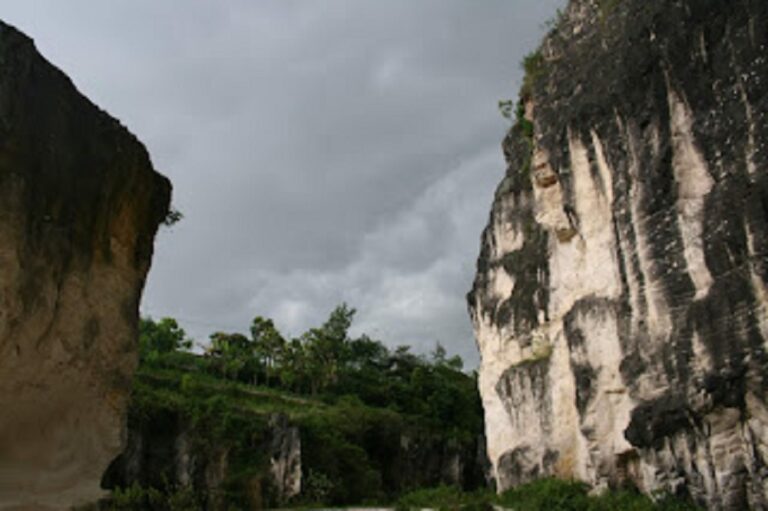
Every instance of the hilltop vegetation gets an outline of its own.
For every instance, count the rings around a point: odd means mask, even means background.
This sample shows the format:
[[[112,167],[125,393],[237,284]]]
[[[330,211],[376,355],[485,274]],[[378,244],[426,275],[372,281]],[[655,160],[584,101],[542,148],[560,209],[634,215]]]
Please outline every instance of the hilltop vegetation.
[[[326,322],[294,339],[285,339],[271,320],[258,316],[252,322],[249,336],[239,333],[214,332],[210,337],[210,344],[203,356],[196,356],[184,352],[191,348],[191,343],[175,320],[167,317],[157,322],[149,318],[142,318],[140,325],[140,355],[142,368],[173,367],[224,381],[236,382],[264,389],[272,389],[333,403],[342,398],[358,400],[366,406],[384,408],[405,414],[419,417],[434,428],[441,428],[455,437],[467,437],[482,432],[482,409],[476,389],[475,375],[463,373],[463,361],[457,356],[449,357],[439,342],[429,356],[415,355],[408,346],[402,345],[393,350],[365,335],[352,339],[348,333],[356,311],[343,304],[332,311]]]
[[[458,484],[469,490],[485,485],[477,454],[481,446],[482,412],[474,374],[463,373],[461,358],[448,356],[439,344],[429,356],[416,355],[405,345],[392,350],[365,335],[352,339],[348,333],[355,311],[343,304],[333,311],[326,322],[295,339],[285,339],[270,319],[254,318],[249,334],[215,332],[204,354],[190,353],[191,343],[174,319],[142,319],[140,326],[140,366],[136,376],[129,413],[129,430],[151,452],[133,460],[118,461],[104,480],[114,491],[110,509],[252,509],[280,505],[337,505],[392,502],[408,491],[443,484]],[[270,485],[268,457],[265,447],[276,415],[300,430],[302,491],[286,503]],[[177,444],[182,434],[200,467],[226,452],[226,475],[215,487],[202,476],[180,480]],[[442,466],[459,459],[459,473],[449,474]],[[141,462],[142,470],[132,474],[129,464]]]
[[[174,319],[141,319],[140,364],[135,380],[129,414],[129,448],[105,475],[104,482],[114,493],[101,509],[162,511],[247,510],[281,506],[302,507],[387,504],[402,509],[491,509],[493,505],[518,510],[686,510],[694,508],[668,500],[657,503],[632,491],[611,492],[599,497],[588,497],[587,485],[546,479],[496,496],[487,486],[484,475],[482,410],[477,391],[476,374],[463,373],[461,358],[448,356],[439,344],[429,356],[416,355],[405,345],[392,350],[365,335],[352,339],[348,333],[355,311],[342,304],[333,311],[326,322],[295,339],[286,340],[269,319],[255,317],[249,334],[215,332],[204,354],[188,352],[193,345]],[[272,480],[270,443],[276,417],[301,433],[301,492],[286,498]],[[180,467],[179,442],[187,446],[182,456],[195,459]],[[137,442],[144,451],[134,453]],[[459,471],[445,470],[454,464]]]

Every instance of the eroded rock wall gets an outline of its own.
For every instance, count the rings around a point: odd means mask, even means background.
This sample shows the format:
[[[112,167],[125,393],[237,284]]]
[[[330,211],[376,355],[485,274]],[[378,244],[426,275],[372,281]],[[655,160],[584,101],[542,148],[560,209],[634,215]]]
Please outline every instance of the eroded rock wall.
[[[522,117],[503,142],[508,169],[495,197],[489,223],[483,234],[477,276],[468,300],[481,354],[480,387],[485,409],[489,453],[498,485],[502,489],[545,475],[577,478],[598,486],[630,483],[649,493],[659,490],[686,493],[712,509],[768,509],[768,354],[768,62],[768,4],[760,0],[572,0],[529,66],[529,89],[523,93]]]
[[[339,423],[324,420],[318,415],[292,419],[283,413],[247,413],[234,420],[233,408],[222,407],[214,414],[200,413],[202,405],[177,407],[179,401],[171,400],[151,404],[142,398],[139,389],[129,411],[127,447],[108,469],[103,478],[104,486],[111,489],[140,488],[162,492],[169,500],[183,497],[212,511],[227,510],[233,505],[243,509],[272,509],[323,498],[335,505],[359,504],[377,495],[379,499],[393,498],[416,488],[450,485],[472,491],[485,486],[487,466],[483,438],[464,442],[402,423],[372,422],[352,425],[352,433],[333,428]],[[149,381],[139,371],[139,386]],[[267,395],[253,395],[258,400],[265,400]],[[345,435],[333,439],[328,435]]]
[[[290,422],[286,415],[276,413],[261,417],[253,417],[249,429],[244,431],[249,438],[242,443],[230,435],[216,435],[209,424],[195,424],[179,412],[168,410],[155,410],[143,413],[133,410],[129,420],[128,442],[125,450],[112,464],[104,475],[104,485],[110,488],[130,488],[135,486],[163,491],[170,495],[187,493],[189,501],[194,501],[211,511],[225,511],[236,505],[246,509],[267,509],[283,506],[300,493],[302,488],[301,438],[299,428]]]
[[[0,509],[68,509],[70,505],[90,501],[101,495],[100,479],[108,464],[120,453],[123,441],[124,413],[136,360],[138,306],[145,276],[149,268],[155,231],[168,210],[170,183],[154,171],[145,148],[126,129],[79,94],[68,78],[39,55],[30,39],[0,21]]]

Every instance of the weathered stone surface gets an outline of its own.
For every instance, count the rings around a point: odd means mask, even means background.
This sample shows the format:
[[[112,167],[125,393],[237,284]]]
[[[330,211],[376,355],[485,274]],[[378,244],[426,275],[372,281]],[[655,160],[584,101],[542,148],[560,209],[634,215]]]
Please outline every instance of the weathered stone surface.
[[[279,503],[287,502],[301,492],[302,475],[301,454],[301,441],[299,428],[289,423],[287,416],[283,415],[274,415],[269,422],[270,434],[269,463],[269,471],[275,490],[275,500]]]
[[[262,417],[252,417],[254,428],[248,441],[242,444],[227,436],[219,437],[203,425],[196,425],[181,413],[169,410],[156,410],[146,413],[133,410],[129,420],[127,448],[110,466],[104,475],[103,484],[109,488],[129,488],[134,485],[174,492],[186,491],[212,511],[227,510],[235,503],[246,505],[249,510],[282,506],[299,494],[302,488],[301,440],[299,428],[288,420],[287,416],[278,413]],[[248,469],[244,476],[242,463],[247,460]]]
[[[170,183],[154,171],[145,148],[121,125],[80,95],[67,77],[38,55],[31,40],[8,25],[0,23],[0,411],[0,509],[67,509],[70,505],[93,500],[102,494],[99,481],[106,467],[122,448],[124,413],[136,360],[138,304],[151,257],[156,229],[168,210]]]
[[[483,235],[477,276],[468,300],[481,354],[480,384],[485,410],[489,454],[500,489],[544,475],[575,477],[600,487],[630,482],[645,491],[685,492],[712,509],[768,509],[768,354],[768,62],[768,3],[763,1],[689,0],[574,0],[541,47],[541,63],[530,78],[533,85],[523,110],[534,125],[532,138],[520,124],[510,131],[503,145],[509,168],[496,194],[489,223]]]

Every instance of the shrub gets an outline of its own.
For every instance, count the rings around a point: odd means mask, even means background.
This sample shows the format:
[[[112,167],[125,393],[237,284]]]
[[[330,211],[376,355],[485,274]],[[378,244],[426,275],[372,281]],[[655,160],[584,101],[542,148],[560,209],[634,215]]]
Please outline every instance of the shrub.
[[[415,490],[402,496],[396,503],[396,510],[401,511],[416,509],[431,509],[448,510],[483,511],[493,509],[492,502],[494,497],[488,489],[469,493],[465,493],[455,486],[444,486]]]
[[[572,511],[588,509],[588,487],[585,483],[546,478],[504,492],[498,500],[502,506],[519,511],[537,511],[541,510],[554,511]]]
[[[525,56],[522,63],[522,67],[525,73],[522,87],[520,93],[520,97],[523,102],[529,99],[532,95],[534,86],[538,78],[544,73],[545,67],[545,62],[543,56],[540,51],[534,51]]]
[[[694,511],[699,508],[688,502],[668,496],[661,496],[655,501],[633,489],[610,490],[598,495],[589,496],[589,486],[584,483],[546,478],[510,490],[500,495],[497,501],[502,507],[516,511],[678,511]]]

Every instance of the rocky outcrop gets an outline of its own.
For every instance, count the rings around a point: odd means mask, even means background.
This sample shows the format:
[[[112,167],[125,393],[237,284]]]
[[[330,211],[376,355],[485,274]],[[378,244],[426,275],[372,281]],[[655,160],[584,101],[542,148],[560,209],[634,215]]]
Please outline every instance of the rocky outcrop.
[[[165,494],[179,496],[186,493],[196,507],[213,511],[230,509],[233,503],[245,509],[260,509],[281,506],[300,493],[302,486],[301,443],[299,429],[282,414],[251,418],[250,424],[242,428],[244,439],[230,432],[217,434],[214,426],[208,421],[197,422],[182,414],[169,410],[154,410],[148,413],[132,413],[129,420],[128,442],[125,450],[112,464],[104,475],[104,486],[108,488],[152,488]]]
[[[270,437],[269,448],[269,471],[275,495],[275,500],[279,503],[287,502],[301,492],[302,473],[301,458],[301,441],[299,429],[289,423],[288,418],[284,415],[278,414],[271,416],[269,423]]]
[[[399,445],[390,446],[387,452],[388,456],[380,461],[381,466],[388,466],[393,488],[398,493],[404,493],[415,489],[442,486],[452,486],[461,488],[465,491],[473,491],[487,486],[488,465],[484,450],[485,441],[482,435],[471,442],[463,444],[454,439],[430,435],[424,432],[401,432]]]
[[[136,360],[138,305],[151,258],[155,231],[166,214],[170,196],[170,183],[154,171],[144,146],[120,124],[80,95],[67,77],[39,56],[31,40],[8,25],[0,23],[0,411],[0,509],[61,509],[94,499],[103,493],[99,486],[103,470],[122,449],[124,413]]]
[[[225,407],[215,410],[215,414],[203,409],[176,409],[172,406],[148,406],[149,402],[139,397],[133,401],[130,411],[127,448],[112,464],[104,475],[103,487],[118,490],[135,489],[158,492],[170,501],[183,498],[195,509],[226,510],[235,505],[243,509],[265,509],[310,502],[319,497],[331,499],[340,492],[357,501],[376,498],[385,500],[416,488],[452,485],[472,491],[485,485],[486,460],[481,437],[475,442],[464,443],[402,424],[395,430],[387,430],[387,425],[369,424],[348,438],[349,443],[319,438],[306,422],[307,417],[293,420],[283,413],[260,414],[248,412],[236,419],[237,410]],[[355,482],[364,486],[371,476],[377,481],[372,494],[357,494],[358,487],[350,488]],[[322,421],[323,434],[337,435],[332,423]],[[321,479],[339,488],[317,488],[319,473]]]
[[[711,509],[768,509],[768,145],[768,3],[758,0],[573,0],[529,63],[518,123],[503,142],[508,168],[494,200],[489,224],[483,235],[477,276],[468,300],[481,354],[480,385],[485,411],[489,455],[501,490],[543,475],[579,478],[596,486],[632,484],[649,493],[661,490],[687,494]]]

